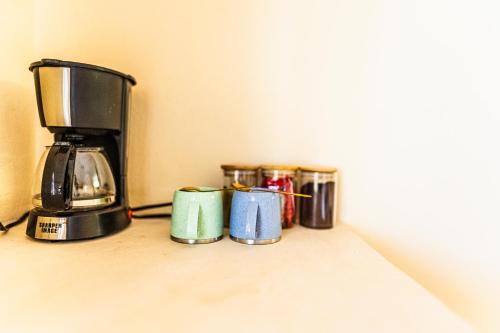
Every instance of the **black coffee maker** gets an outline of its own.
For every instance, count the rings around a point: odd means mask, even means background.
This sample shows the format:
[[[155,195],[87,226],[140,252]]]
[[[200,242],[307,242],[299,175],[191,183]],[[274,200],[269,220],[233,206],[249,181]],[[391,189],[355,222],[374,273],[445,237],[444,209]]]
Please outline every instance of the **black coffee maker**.
[[[54,142],[52,146],[47,147],[38,165],[34,184],[32,201],[34,208],[30,211],[26,234],[34,239],[57,241],[87,239],[109,235],[125,228],[131,223],[131,212],[129,208],[126,182],[127,146],[127,122],[131,88],[136,82],[133,77],[114,70],[87,64],[49,59],[44,59],[30,65],[29,69],[33,71],[38,109],[41,125],[54,134]]]

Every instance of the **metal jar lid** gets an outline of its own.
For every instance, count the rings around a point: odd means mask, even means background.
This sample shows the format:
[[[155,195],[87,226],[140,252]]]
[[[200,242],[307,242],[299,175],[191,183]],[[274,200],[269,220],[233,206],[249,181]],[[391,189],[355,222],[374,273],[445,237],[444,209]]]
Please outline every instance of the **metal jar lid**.
[[[300,168],[298,166],[292,165],[262,165],[261,168],[266,171],[270,170],[289,171],[296,171]]]
[[[309,166],[305,167],[301,166],[299,169],[304,172],[309,172],[328,173],[333,173],[337,172],[337,168],[331,167],[319,167]]]
[[[258,170],[259,166],[254,165],[236,164],[225,164],[221,165],[221,169],[222,169],[225,171],[244,170],[247,171],[254,171]]]

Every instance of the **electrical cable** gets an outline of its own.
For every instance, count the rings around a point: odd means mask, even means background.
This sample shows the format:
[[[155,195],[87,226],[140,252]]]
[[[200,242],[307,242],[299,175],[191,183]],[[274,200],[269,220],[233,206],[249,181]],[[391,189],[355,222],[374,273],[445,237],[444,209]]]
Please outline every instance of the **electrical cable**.
[[[172,206],[173,202],[165,202],[163,203],[151,204],[134,207],[129,208],[133,212],[141,211],[159,208],[164,207],[168,207]],[[140,219],[147,219],[162,218],[166,218],[171,217],[171,213],[164,213],[146,214],[138,215],[133,213],[131,218]]]
[[[29,211],[23,213],[18,219],[11,223],[5,225],[0,222],[0,231],[5,232],[6,232],[11,228],[20,224],[28,217],[29,213]]]
[[[134,212],[137,211],[147,210],[150,209],[163,207],[167,207],[172,206],[172,202],[163,202],[165,203],[151,204],[134,207],[131,207],[130,210]]]
[[[167,214],[150,214],[138,215],[132,214],[132,218],[139,219],[147,219],[160,218],[164,218],[171,217],[171,214],[169,213],[165,213]]]

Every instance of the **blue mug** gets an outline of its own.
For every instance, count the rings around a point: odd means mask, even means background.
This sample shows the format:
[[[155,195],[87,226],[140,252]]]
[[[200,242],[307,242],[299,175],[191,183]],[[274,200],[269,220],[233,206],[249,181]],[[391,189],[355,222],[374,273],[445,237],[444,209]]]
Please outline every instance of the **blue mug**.
[[[254,245],[277,243],[281,238],[282,229],[281,224],[280,195],[276,193],[266,192],[249,192],[235,191],[233,195],[231,208],[229,233],[232,240],[245,244]]]

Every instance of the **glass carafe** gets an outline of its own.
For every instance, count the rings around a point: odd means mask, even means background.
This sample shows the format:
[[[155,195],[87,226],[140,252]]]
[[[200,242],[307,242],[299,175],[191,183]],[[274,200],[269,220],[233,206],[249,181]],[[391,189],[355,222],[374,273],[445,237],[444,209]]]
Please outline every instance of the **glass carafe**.
[[[100,208],[114,203],[116,194],[115,181],[109,163],[102,147],[75,147],[71,145],[64,145],[60,144],[47,147],[40,160],[36,171],[32,202],[35,207],[61,211]],[[57,201],[59,197],[66,202],[64,206],[51,204],[51,201]],[[63,179],[59,183],[54,179]],[[54,149],[60,149],[53,153]]]

